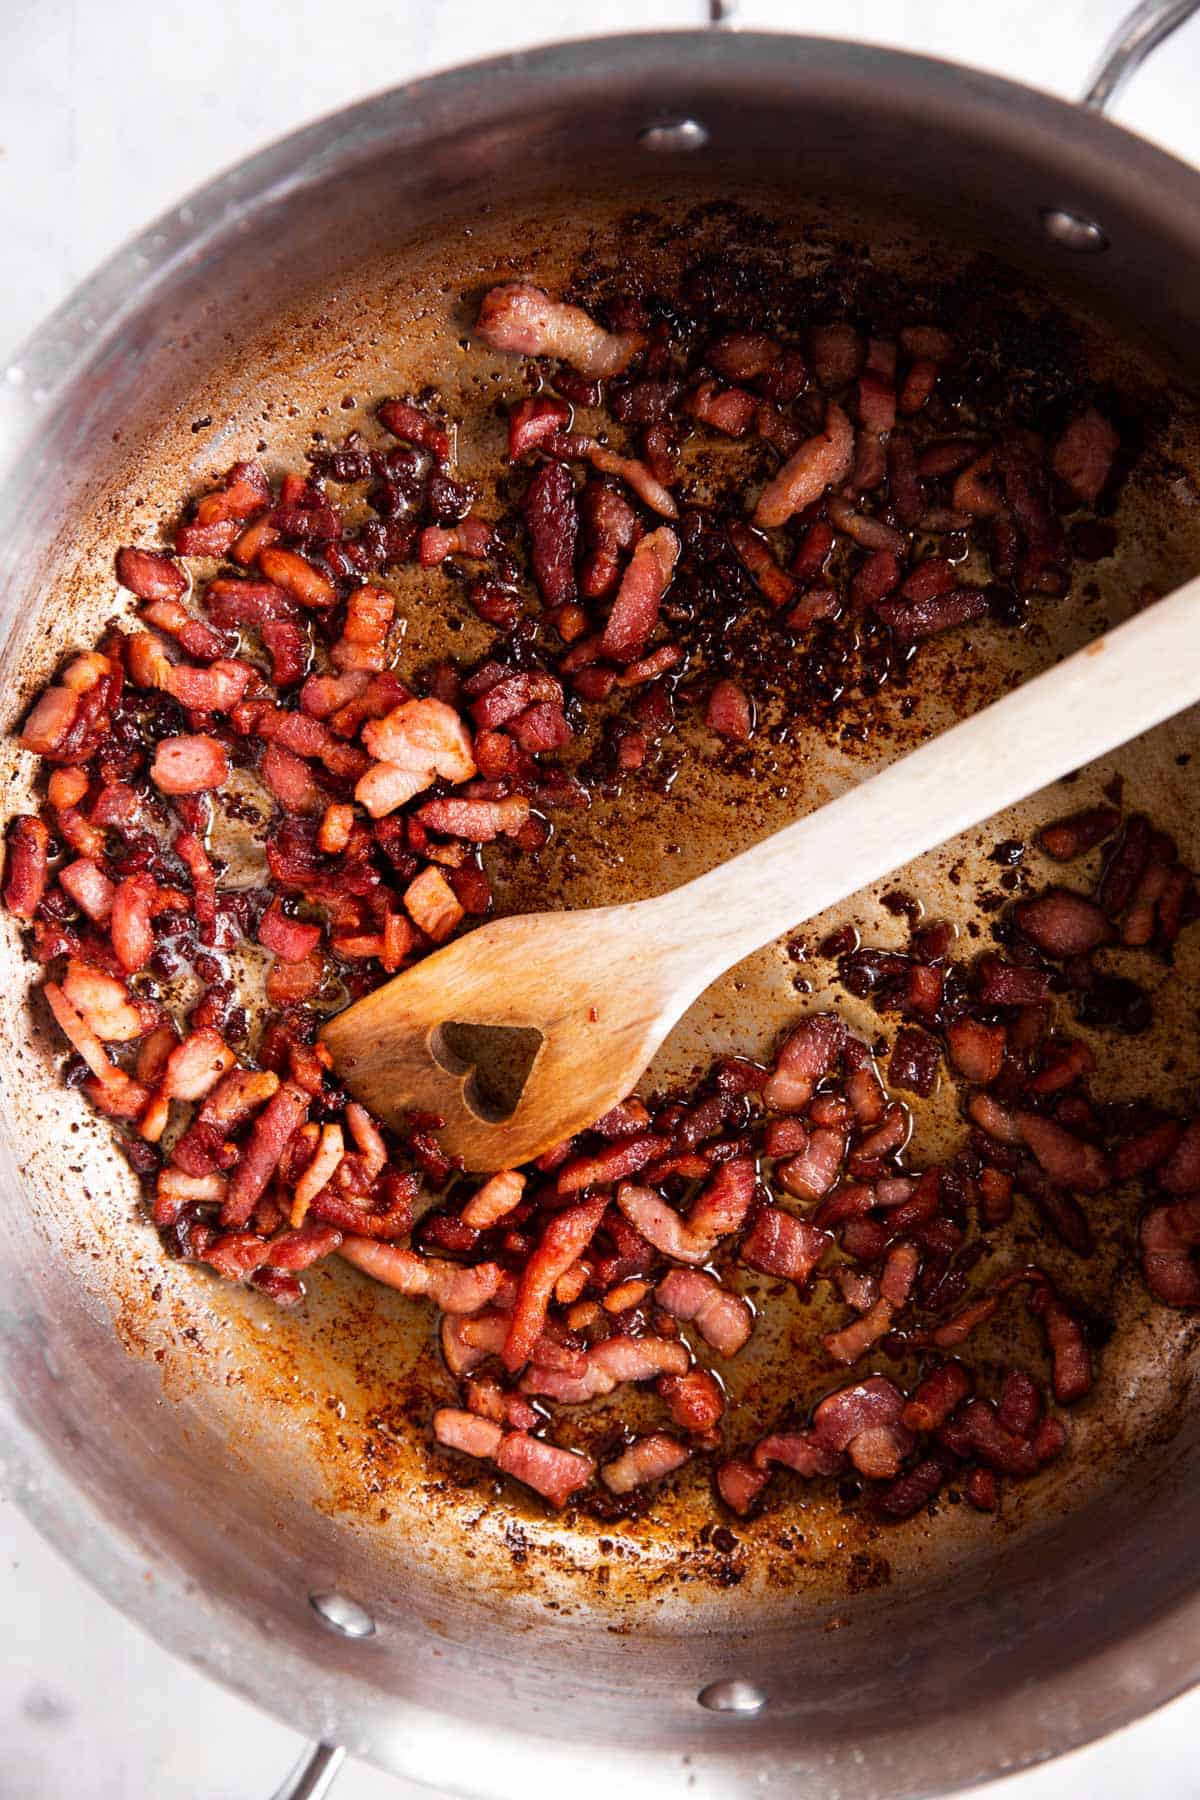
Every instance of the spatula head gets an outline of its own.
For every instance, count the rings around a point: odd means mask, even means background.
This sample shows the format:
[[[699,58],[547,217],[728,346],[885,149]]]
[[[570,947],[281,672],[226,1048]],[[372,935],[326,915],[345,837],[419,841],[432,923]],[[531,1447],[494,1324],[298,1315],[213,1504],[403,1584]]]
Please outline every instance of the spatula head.
[[[587,1126],[630,1092],[682,1008],[668,987],[666,963],[649,949],[639,954],[638,907],[506,918],[481,927],[405,971],[328,1022],[321,1032],[342,1082],[372,1113],[399,1129],[413,1111],[436,1114],[445,1121],[438,1140],[471,1171],[491,1171],[532,1159]]]

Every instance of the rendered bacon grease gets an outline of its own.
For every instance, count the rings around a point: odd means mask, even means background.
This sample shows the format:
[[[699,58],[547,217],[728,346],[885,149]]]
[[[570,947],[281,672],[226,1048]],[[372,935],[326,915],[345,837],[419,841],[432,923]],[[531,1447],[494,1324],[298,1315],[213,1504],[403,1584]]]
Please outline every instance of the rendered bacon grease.
[[[1067,590],[1072,560],[1111,550],[1111,530],[1091,512],[1112,485],[1118,433],[1086,396],[1044,434],[998,416],[953,334],[918,318],[870,333],[841,318],[781,336],[630,297],[603,319],[516,281],[486,295],[476,331],[493,352],[512,354],[507,517],[479,513],[434,406],[384,400],[372,442],[356,436],[278,481],[244,461],[186,507],[169,546],[122,548],[115,569],[137,612],[71,658],[29,711],[20,741],[45,763],[44,801],[10,823],[4,895],[43,971],[42,996],[72,1051],[65,1078],[114,1121],[169,1252],[288,1305],[303,1298],[302,1270],[333,1253],[402,1294],[431,1300],[457,1401],[432,1417],[437,1443],[513,1477],[555,1506],[625,1507],[696,1458],[709,1464],[720,1505],[746,1515],[780,1477],[857,1483],[879,1518],[907,1518],[951,1483],[983,1510],[1064,1451],[1067,1409],[1094,1385],[1098,1339],[1065,1280],[1005,1244],[1018,1198],[1080,1263],[1092,1252],[1094,1197],[1124,1191],[1150,1293],[1170,1307],[1200,1306],[1200,1124],[1147,1105],[1108,1106],[1089,1090],[1093,1053],[1062,1025],[1064,995],[1091,1026],[1136,1030],[1149,1002],[1110,966],[1121,945],[1170,951],[1197,908],[1193,878],[1148,818],[1101,806],[1048,824],[1039,840],[1047,884],[1010,910],[1001,949],[958,961],[948,927],[918,925],[906,953],[834,944],[846,986],[899,1020],[886,1069],[833,1012],[798,1018],[767,1067],[728,1055],[692,1093],[624,1104],[531,1167],[468,1181],[441,1152],[430,1116],[393,1136],[343,1093],[315,1036],[321,1018],[483,918],[493,904],[488,860],[537,850],[556,808],[587,805],[593,784],[650,770],[683,711],[735,747],[753,739],[766,695],[722,659],[730,632],[762,641],[762,662],[799,671],[792,691],[822,699],[909,668],[921,640],[989,614],[1007,623]],[[743,1419],[722,1380],[787,1295],[809,1311],[825,1391],[812,1411]],[[479,665],[422,664],[401,631],[388,573],[408,563],[453,578],[496,639]],[[961,1084],[962,1146],[945,1165],[913,1166],[907,1093],[925,1097],[939,1078]],[[603,1455],[571,1447],[574,1410],[640,1387],[654,1394],[654,1429],[618,1431]],[[974,1335],[1005,1312],[1037,1321],[1036,1366],[972,1365]],[[698,505],[686,470],[689,446],[719,445],[747,461],[738,493]],[[259,847],[252,886],[219,852],[234,824]],[[250,1026],[246,948],[254,946],[266,1017]],[[833,1295],[838,1319],[823,1331],[811,1299]]]

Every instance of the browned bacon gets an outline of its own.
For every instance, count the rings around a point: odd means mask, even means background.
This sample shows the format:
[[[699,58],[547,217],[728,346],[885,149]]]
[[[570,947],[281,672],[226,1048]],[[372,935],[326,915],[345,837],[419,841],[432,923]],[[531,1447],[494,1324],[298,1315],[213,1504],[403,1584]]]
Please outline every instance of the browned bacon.
[[[1072,420],[1055,446],[1052,457],[1054,472],[1071,490],[1076,499],[1092,507],[1108,479],[1114,455],[1119,446],[1119,438],[1107,420],[1092,407]]]
[[[807,1281],[826,1253],[832,1240],[828,1234],[776,1207],[764,1206],[759,1211],[752,1227],[741,1246],[741,1260],[761,1272],[780,1277],[801,1285]]]
[[[600,648],[604,656],[619,662],[630,662],[641,656],[658,620],[660,604],[669,585],[679,551],[679,539],[669,527],[662,526],[640,540],[626,569],[604,630]]]
[[[753,1315],[747,1302],[739,1296],[728,1292],[712,1277],[698,1270],[678,1269],[670,1272],[657,1286],[654,1297],[664,1310],[683,1322],[694,1322],[701,1335],[722,1357],[734,1356],[749,1339],[753,1328]]]
[[[613,1494],[622,1495],[674,1472],[688,1461],[691,1453],[688,1447],[664,1433],[656,1432],[636,1440],[619,1456],[601,1468],[599,1477]]]
[[[609,333],[597,324],[581,308],[553,301],[545,291],[532,284],[520,281],[501,284],[491,289],[484,298],[476,324],[476,331],[492,348],[524,356],[557,356],[585,375],[603,379],[623,372],[646,341],[643,332]]]
[[[763,489],[753,514],[753,523],[760,528],[773,528],[785,524],[789,518],[813,504],[831,487],[835,487],[847,478],[853,465],[854,445],[853,427],[841,407],[830,401],[823,431],[805,440]]]

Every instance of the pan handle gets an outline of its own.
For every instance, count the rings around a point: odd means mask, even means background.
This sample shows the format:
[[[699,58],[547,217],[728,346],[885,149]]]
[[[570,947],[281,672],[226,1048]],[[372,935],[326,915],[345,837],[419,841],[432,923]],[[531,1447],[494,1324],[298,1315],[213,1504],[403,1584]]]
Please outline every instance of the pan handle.
[[[1082,100],[1083,107],[1099,113],[1107,112],[1127,82],[1151,53],[1168,37],[1200,9],[1200,0],[1142,0],[1119,26],[1106,47],[1095,74]]]
[[[318,1743],[305,1753],[302,1760],[272,1797],[272,1800],[323,1800],[331,1791],[346,1754],[344,1747]]]

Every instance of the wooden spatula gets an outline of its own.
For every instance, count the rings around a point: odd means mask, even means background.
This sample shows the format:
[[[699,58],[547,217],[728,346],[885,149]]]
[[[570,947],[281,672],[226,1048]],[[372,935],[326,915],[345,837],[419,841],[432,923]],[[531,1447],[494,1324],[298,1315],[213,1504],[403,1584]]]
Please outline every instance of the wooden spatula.
[[[695,998],[721,973],[764,944],[935,846],[1200,700],[1200,578],[815,812],[698,879],[662,896],[616,907],[507,917],[474,930],[349,1007],[322,1029],[343,1083],[374,1113],[395,1124],[413,1109],[442,1115],[441,1143],[475,1172],[509,1167],[536,1156],[590,1124],[632,1091],[661,1042]],[[498,1060],[509,1096],[489,1094],[472,1064]]]

